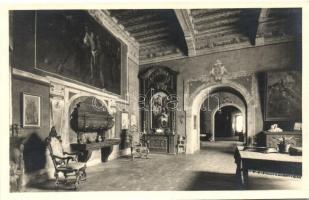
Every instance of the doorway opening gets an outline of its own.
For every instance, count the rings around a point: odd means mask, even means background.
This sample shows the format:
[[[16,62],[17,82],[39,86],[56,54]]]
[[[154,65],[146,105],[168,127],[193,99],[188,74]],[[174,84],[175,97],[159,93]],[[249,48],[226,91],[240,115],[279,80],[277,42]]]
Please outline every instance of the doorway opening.
[[[214,140],[217,141],[238,141],[240,140],[239,136],[243,135],[244,128],[243,119],[243,115],[241,111],[237,108],[233,106],[226,106],[221,108],[215,113],[214,120]]]
[[[205,99],[200,108],[199,119],[200,141],[208,141],[212,142],[219,141],[234,141],[245,142],[246,135],[247,131],[247,105],[242,95],[238,94],[240,93],[235,90],[230,88],[217,88],[207,95]],[[206,145],[201,143],[200,143],[201,146]]]

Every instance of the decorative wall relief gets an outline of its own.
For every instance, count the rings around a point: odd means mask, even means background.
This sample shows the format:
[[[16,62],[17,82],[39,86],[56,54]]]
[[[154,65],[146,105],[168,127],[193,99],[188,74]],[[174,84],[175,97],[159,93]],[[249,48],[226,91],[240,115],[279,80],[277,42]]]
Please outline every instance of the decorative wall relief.
[[[280,72],[268,72],[266,75],[267,82],[266,87],[266,92],[267,92],[265,100],[265,118],[267,121],[276,120],[301,120],[302,114],[302,79],[301,72],[295,71],[284,71]]]
[[[131,113],[130,122],[130,129],[133,131],[138,131],[138,129],[136,115],[132,114]]]
[[[63,125],[62,121],[63,119],[64,103],[63,99],[59,98],[53,98],[49,101],[51,101],[51,126],[55,126],[56,130],[60,135],[62,132],[61,130]]]
[[[124,130],[128,130],[129,128],[129,123],[130,125],[129,120],[129,113],[127,112],[122,112],[121,117],[121,129]]]
[[[51,119],[50,123],[51,127],[55,127],[57,132],[60,134],[63,139],[64,140],[68,139],[63,135],[62,136],[63,131],[61,131],[63,127],[64,101],[64,86],[55,83],[51,83],[50,90],[50,101],[51,109],[50,111]]]
[[[228,73],[225,67],[220,60],[216,60],[216,61],[212,67],[211,72],[210,70],[210,74],[214,79],[216,81],[221,81],[224,75]]]

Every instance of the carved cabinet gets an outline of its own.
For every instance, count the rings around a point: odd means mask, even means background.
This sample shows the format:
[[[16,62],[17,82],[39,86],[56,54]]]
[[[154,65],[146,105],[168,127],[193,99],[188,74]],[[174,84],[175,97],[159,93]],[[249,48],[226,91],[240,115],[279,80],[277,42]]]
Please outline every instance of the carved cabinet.
[[[145,135],[144,136],[146,141],[148,141],[148,147],[151,153],[152,152],[161,153],[176,154],[176,146],[177,140],[176,142],[177,137],[175,135],[161,134],[147,134]]]

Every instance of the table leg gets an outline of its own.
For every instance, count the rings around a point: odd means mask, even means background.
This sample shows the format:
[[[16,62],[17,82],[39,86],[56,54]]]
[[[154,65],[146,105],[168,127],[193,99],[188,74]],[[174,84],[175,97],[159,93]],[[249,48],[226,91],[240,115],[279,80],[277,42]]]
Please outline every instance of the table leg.
[[[80,154],[78,156],[78,161],[81,162],[87,162],[90,158],[92,154],[92,151],[90,150],[83,150],[85,151],[80,151]]]
[[[113,150],[113,145],[110,145],[112,146],[102,148],[101,151],[101,160],[102,162],[106,162],[108,161],[108,157],[109,157]]]
[[[236,167],[237,165],[236,172],[236,178],[237,184],[240,188],[244,188],[244,181],[243,176],[244,178],[243,171],[243,166],[242,166],[243,164],[238,151],[235,151],[234,157],[235,159]]]
[[[241,166],[241,162],[238,162],[237,164],[236,173],[237,185],[242,188],[243,188],[244,183],[243,178],[243,172]]]
[[[245,189],[248,185],[248,169],[247,168],[243,168],[242,170],[243,174],[243,186]]]

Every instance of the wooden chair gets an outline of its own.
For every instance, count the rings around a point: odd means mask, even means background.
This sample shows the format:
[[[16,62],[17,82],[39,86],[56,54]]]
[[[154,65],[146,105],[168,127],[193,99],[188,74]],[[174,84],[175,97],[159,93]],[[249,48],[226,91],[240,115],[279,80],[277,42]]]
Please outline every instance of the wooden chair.
[[[47,147],[50,153],[50,155],[52,159],[55,170],[55,171],[54,175],[56,180],[56,182],[55,182],[57,190],[59,185],[63,180],[64,184],[66,184],[73,183],[76,190],[81,180],[82,181],[87,179],[86,178],[86,163],[80,162],[79,163],[77,159],[78,157],[78,153],[69,153],[64,151],[63,148],[62,144],[61,137],[57,135],[55,128],[53,127],[51,131],[49,136],[46,139]],[[58,175],[63,174],[64,178],[62,181]],[[69,181],[68,177],[74,177],[72,182]]]
[[[148,159],[148,155],[150,151],[149,150],[148,145],[148,141],[145,141],[144,136],[143,138],[143,133],[140,133],[138,139],[135,139],[134,136],[130,135],[131,149],[131,157],[133,161],[135,157],[136,158],[144,158]]]

